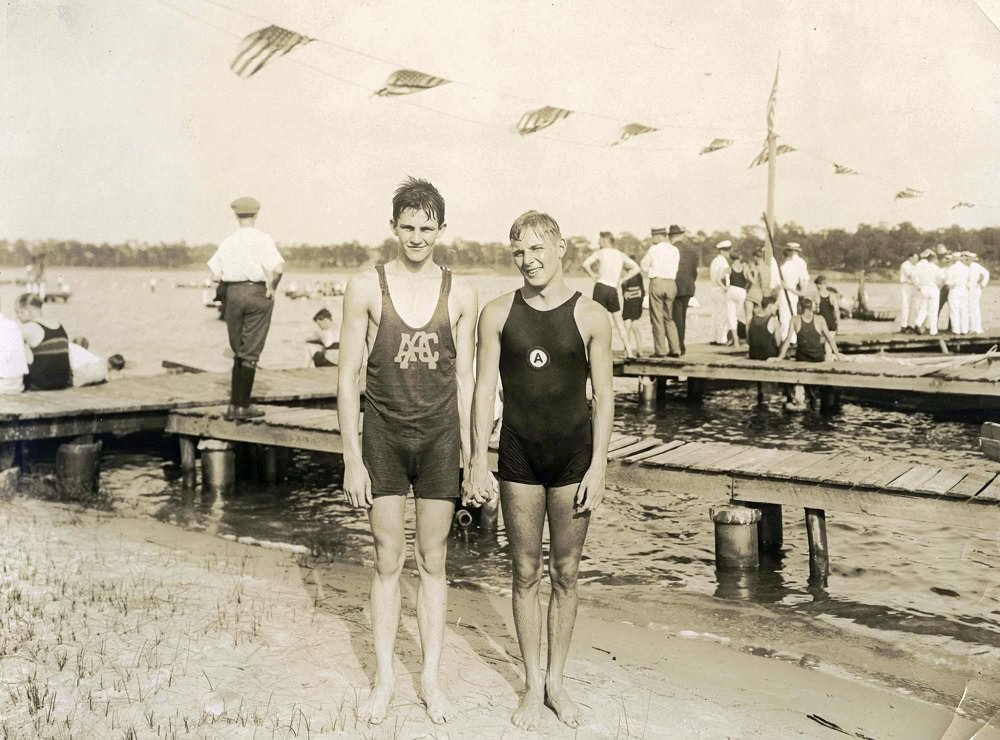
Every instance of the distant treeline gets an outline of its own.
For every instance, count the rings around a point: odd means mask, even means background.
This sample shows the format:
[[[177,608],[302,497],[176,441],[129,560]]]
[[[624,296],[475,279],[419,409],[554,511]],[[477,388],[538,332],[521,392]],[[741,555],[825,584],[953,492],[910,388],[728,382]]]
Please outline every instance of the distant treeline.
[[[919,251],[943,243],[950,249],[977,252],[984,263],[990,265],[1000,262],[1000,227],[967,230],[957,226],[929,231],[919,230],[908,221],[894,226],[861,224],[854,232],[837,229],[808,232],[793,222],[781,225],[775,238],[778,246],[791,241],[799,242],[811,271],[857,272],[863,268],[872,272],[894,271],[911,250]],[[23,241],[0,241],[0,265],[22,267],[32,261],[42,261],[46,267],[192,268],[203,267],[216,248],[214,244],[148,244],[131,242],[124,244],[96,244],[70,240]],[[354,242],[326,245],[282,245],[281,250],[289,267],[304,269],[355,269],[370,263],[391,259],[396,249],[394,240],[388,239],[375,247]],[[460,238],[438,245],[436,261],[458,268],[508,271],[512,265],[507,242],[481,242]],[[692,243],[700,252],[703,266],[715,255],[715,244],[724,239],[731,239],[737,251],[748,254],[762,243],[762,229],[757,226],[745,226],[736,234],[720,231],[709,233],[699,231],[690,235]],[[592,242],[587,236],[567,237],[566,268],[576,270],[589,253]],[[641,237],[625,232],[616,237],[616,246],[638,259],[652,242],[650,237]]]

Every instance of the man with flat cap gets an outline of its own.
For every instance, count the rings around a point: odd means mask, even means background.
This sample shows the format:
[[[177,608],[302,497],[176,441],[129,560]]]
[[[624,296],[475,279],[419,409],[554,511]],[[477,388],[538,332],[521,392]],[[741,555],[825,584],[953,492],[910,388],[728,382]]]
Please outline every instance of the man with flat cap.
[[[261,203],[250,197],[240,197],[231,203],[240,227],[224,239],[207,265],[224,290],[224,318],[227,325],[229,341],[234,357],[230,401],[225,417],[231,420],[247,419],[262,416],[264,411],[252,406],[250,401],[258,360],[263,349],[271,321],[275,291],[282,276],[284,262],[272,237],[254,226]]]
[[[667,229],[663,227],[655,227],[650,231],[654,241],[640,262],[641,271],[649,278],[649,306],[654,345],[654,356],[680,356],[681,348],[677,327],[673,315],[674,305],[677,295],[677,278],[680,256],[678,248],[669,242]]]

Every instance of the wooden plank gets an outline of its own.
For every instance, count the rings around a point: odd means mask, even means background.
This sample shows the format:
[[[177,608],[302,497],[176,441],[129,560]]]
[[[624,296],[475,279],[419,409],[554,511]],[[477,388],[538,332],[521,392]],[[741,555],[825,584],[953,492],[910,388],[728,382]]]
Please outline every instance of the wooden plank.
[[[746,446],[721,442],[716,444],[721,445],[702,457],[689,463],[688,467],[693,470],[720,470],[716,466],[720,460],[730,460],[735,456],[746,451]]]
[[[986,471],[971,471],[966,474],[963,479],[954,485],[947,493],[949,496],[970,498],[976,496],[980,491],[986,487],[997,477],[996,474]]]
[[[639,438],[635,436],[622,435],[617,433],[613,433],[609,443],[608,451],[610,452],[637,442]]]
[[[996,439],[984,437],[980,437],[979,440],[980,448],[984,456],[994,461],[1000,461],[1000,439]]]
[[[661,445],[637,454],[631,455],[623,459],[623,462],[627,464],[635,464],[657,456],[663,453],[676,448],[687,443],[680,440],[672,440]]]
[[[893,480],[913,467],[910,463],[893,461],[857,481],[856,485],[860,487],[864,487],[880,489]]]
[[[638,441],[628,446],[616,448],[613,452],[609,452],[608,459],[616,459],[628,457],[646,451],[651,450],[662,445],[662,442],[658,439],[650,437]]]
[[[1000,502],[1000,476],[997,476],[975,496],[975,501]]]
[[[726,457],[722,456],[703,467],[705,470],[722,471],[732,471],[739,470],[741,465],[759,455],[759,448],[744,446],[737,446],[738,450],[733,455]]]
[[[947,468],[942,468],[936,475],[926,481],[915,489],[917,492],[931,494],[946,495],[950,489],[965,477],[966,472],[962,470]]]
[[[733,482],[733,499],[831,511],[839,511],[991,530],[1000,529],[1000,506],[996,505],[901,494],[890,494],[886,492],[804,484],[793,481],[779,481],[749,478],[744,479],[736,478]]]
[[[223,440],[318,451],[342,453],[344,448],[339,433],[271,426],[257,420],[232,422],[219,418],[171,415],[171,428],[175,433]]]
[[[814,475],[817,481],[828,484],[835,482],[837,476],[867,463],[869,459],[846,454],[839,453],[834,454],[829,466],[823,470],[817,471]]]
[[[781,479],[787,479],[793,477],[799,471],[812,465],[822,459],[826,459],[826,453],[819,453],[803,451],[790,451],[789,455],[773,462],[768,472],[769,476]]]
[[[684,461],[697,458],[709,448],[712,443],[702,442],[688,442],[688,443],[670,451],[647,460],[642,464],[659,466],[668,465],[674,466],[679,464],[683,466]]]
[[[767,448],[759,450],[757,455],[751,460],[743,464],[739,470],[733,472],[738,475],[765,475],[771,464],[784,457],[788,456],[787,450],[776,448]]]
[[[899,476],[885,486],[889,490],[915,491],[922,484],[929,480],[940,471],[940,468],[931,466],[915,465],[911,469]]]
[[[881,470],[886,464],[887,458],[875,457],[866,460],[864,459],[857,460],[855,464],[848,468],[839,470],[833,474],[826,477],[827,482],[848,486],[856,486],[860,481]]]
[[[815,461],[805,466],[800,468],[788,476],[790,479],[799,480],[815,480],[816,475],[824,469],[830,466],[832,461],[833,455],[826,453],[815,453],[819,456]]]
[[[283,415],[278,419],[272,419],[270,414],[265,406],[260,406],[265,412],[265,416],[261,418],[268,423],[283,426],[292,427],[309,428],[315,425],[320,425],[324,423],[331,417],[337,417],[336,411],[328,409],[300,409],[295,413],[288,415]]]

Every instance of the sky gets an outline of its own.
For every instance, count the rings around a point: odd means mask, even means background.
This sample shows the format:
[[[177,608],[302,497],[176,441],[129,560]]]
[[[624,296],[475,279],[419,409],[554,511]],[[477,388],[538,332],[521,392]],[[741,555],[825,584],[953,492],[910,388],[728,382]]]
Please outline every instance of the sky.
[[[567,234],[592,237],[602,230],[648,235],[650,227],[674,223],[709,232],[758,223],[766,203],[767,167],[747,167],[763,146],[767,100],[781,54],[775,124],[780,142],[800,150],[777,158],[776,219],[816,229],[909,221],[922,228],[997,226],[1000,214],[1000,0],[850,1],[742,0],[735,2],[557,0],[540,4],[514,0],[128,0],[11,0],[0,6],[0,239],[216,243],[236,225],[228,205],[235,196],[255,195],[263,204],[258,224],[284,244],[379,243],[388,235],[391,193],[407,174],[436,183],[447,201],[448,238],[504,241],[512,219],[529,208],[548,211]],[[247,80],[228,69],[242,38],[270,22],[316,38]],[[405,66],[453,81],[433,90],[398,98],[373,97],[391,72]],[[513,128],[523,113],[548,104],[575,111],[543,132],[520,137]],[[660,129],[612,147],[622,126],[631,121]],[[733,139],[732,147],[703,156],[697,153],[715,137]],[[904,187],[925,192],[919,199],[894,199]],[[833,175],[833,161],[862,174]],[[958,200],[978,204],[973,208],[951,209]]]

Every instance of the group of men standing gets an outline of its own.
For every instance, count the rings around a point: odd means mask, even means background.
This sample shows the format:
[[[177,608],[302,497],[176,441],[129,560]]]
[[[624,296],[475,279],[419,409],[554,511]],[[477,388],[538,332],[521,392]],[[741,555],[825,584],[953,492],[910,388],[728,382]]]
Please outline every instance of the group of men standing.
[[[937,335],[939,331],[939,315],[944,304],[948,307],[949,332],[958,335],[983,333],[981,306],[982,293],[989,282],[990,272],[978,262],[976,253],[968,251],[951,251],[942,243],[935,248],[911,253],[900,267],[901,304],[900,321],[902,333]]]

